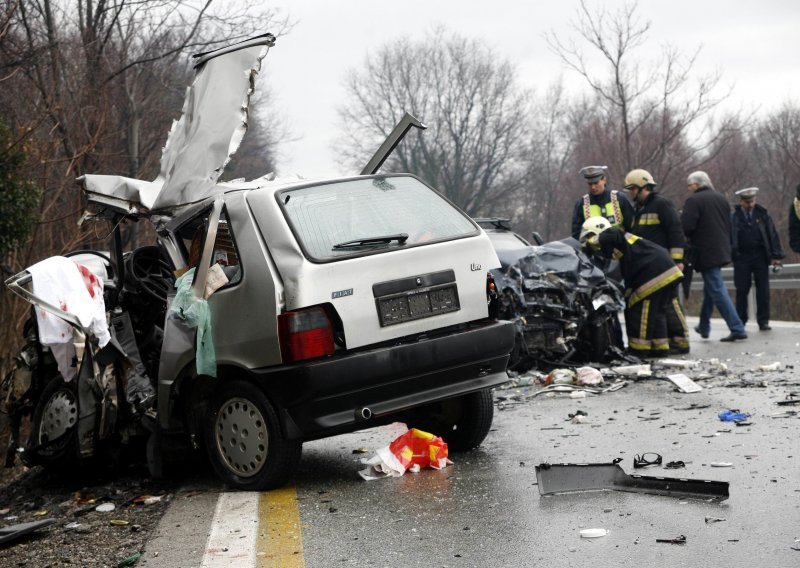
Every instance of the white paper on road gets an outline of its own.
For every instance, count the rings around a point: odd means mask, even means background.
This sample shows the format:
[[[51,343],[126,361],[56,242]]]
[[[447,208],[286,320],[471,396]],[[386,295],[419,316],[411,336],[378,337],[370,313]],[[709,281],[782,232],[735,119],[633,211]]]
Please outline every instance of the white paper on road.
[[[211,527],[202,564],[203,568],[211,567],[218,568],[251,568],[256,566],[256,542],[258,531],[258,516],[259,492],[234,492],[220,494]]]
[[[701,391],[702,387],[696,383],[694,381],[684,374],[667,375],[667,379],[676,385],[681,392],[686,393],[692,393]]]

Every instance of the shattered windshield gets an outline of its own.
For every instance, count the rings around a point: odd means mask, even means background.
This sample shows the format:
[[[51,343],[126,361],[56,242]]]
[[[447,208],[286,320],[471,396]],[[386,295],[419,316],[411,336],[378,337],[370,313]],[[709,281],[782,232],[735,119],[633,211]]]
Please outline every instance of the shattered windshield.
[[[477,233],[476,225],[434,190],[410,176],[371,177],[286,191],[279,194],[279,201],[301,245],[309,257],[317,261],[384,250],[393,250],[425,243],[469,236]]]

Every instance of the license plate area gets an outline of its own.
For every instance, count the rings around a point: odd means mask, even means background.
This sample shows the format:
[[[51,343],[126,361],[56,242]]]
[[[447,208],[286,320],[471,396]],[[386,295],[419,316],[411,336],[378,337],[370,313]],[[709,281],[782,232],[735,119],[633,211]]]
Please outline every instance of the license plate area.
[[[457,287],[455,282],[441,285],[433,286],[397,293],[376,298],[377,311],[381,327],[388,326],[460,310]]]

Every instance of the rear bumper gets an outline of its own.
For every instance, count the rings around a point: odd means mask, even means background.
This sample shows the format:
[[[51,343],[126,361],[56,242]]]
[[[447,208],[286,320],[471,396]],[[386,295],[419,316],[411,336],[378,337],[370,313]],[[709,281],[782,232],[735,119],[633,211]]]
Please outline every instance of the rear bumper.
[[[498,385],[507,381],[506,366],[514,341],[513,323],[502,321],[482,323],[444,336],[421,339],[415,342],[381,347],[298,365],[253,370],[254,378],[277,406],[285,434],[293,438],[313,439],[375,425],[404,410]],[[374,418],[365,421],[360,412],[367,407]]]

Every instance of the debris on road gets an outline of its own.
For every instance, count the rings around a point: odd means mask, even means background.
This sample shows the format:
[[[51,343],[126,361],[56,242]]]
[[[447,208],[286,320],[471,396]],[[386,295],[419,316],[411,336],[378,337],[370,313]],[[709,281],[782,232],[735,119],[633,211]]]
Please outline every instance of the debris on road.
[[[40,529],[48,527],[56,523],[56,519],[50,518],[37,521],[18,524],[0,528],[0,545],[4,545]]]
[[[417,471],[422,467],[430,467],[436,469],[441,469],[453,463],[448,459],[448,447],[441,437],[417,429],[411,428],[387,446],[378,449],[375,456],[368,460],[362,459],[362,463],[370,467],[358,472],[363,479],[368,481],[390,477],[400,477],[408,470]]]
[[[597,538],[606,536],[608,534],[608,530],[601,528],[593,528],[589,529],[584,529],[580,531],[580,538]]]
[[[727,422],[737,422],[746,421],[749,416],[745,413],[741,413],[736,410],[726,410],[719,413],[719,420]]]
[[[545,376],[545,385],[571,385],[576,383],[576,372],[571,369],[555,369]]]
[[[686,539],[685,535],[680,535],[672,539],[656,539],[656,543],[662,543],[677,544],[681,545],[686,544]]]
[[[588,491],[613,490],[680,497],[722,501],[729,497],[729,482],[706,480],[694,480],[627,474],[619,464],[619,459],[610,463],[576,464],[555,464],[543,463],[535,466],[539,490],[542,495]]]
[[[640,455],[635,455],[633,460],[633,464],[634,468],[642,468],[654,465],[662,465],[662,456],[655,452],[647,452]]]
[[[773,362],[775,363],[760,365],[759,370],[764,372],[779,371],[785,368],[783,362]]]
[[[720,522],[726,521],[726,519],[724,518],[720,518],[716,517],[706,516],[705,518],[705,522],[706,524]]]
[[[601,385],[605,382],[602,373],[597,369],[593,367],[581,367],[576,370],[576,384],[583,386],[596,386]]]
[[[651,365],[647,364],[640,364],[638,365],[632,365],[611,367],[609,371],[614,374],[625,376],[644,377],[648,377],[652,375]]]
[[[696,383],[685,374],[680,373],[678,374],[667,375],[667,379],[675,385],[680,392],[687,393],[692,393],[701,391],[702,387]]]
[[[574,413],[568,413],[568,419],[571,423],[576,424],[588,423],[589,419],[588,418],[588,413],[582,410],[578,410]]]

